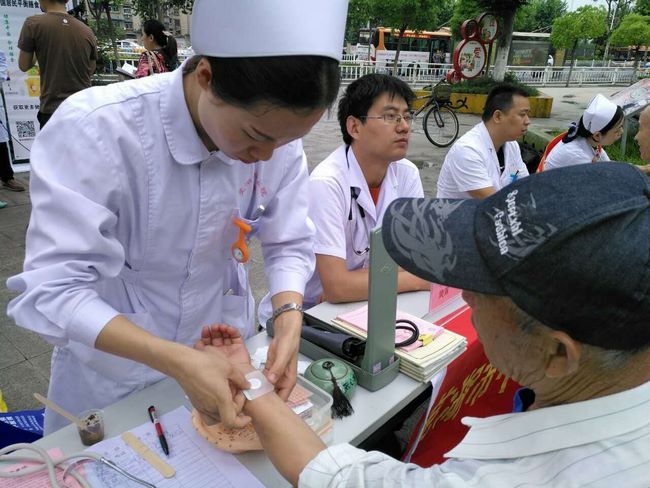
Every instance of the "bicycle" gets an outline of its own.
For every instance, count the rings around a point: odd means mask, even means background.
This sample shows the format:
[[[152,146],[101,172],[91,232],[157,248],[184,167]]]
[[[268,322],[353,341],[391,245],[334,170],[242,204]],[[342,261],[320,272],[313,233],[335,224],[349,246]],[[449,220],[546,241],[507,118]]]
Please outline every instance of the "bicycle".
[[[414,117],[418,116],[423,112],[428,109],[423,120],[423,129],[428,140],[434,145],[438,147],[447,147],[453,143],[458,136],[459,130],[459,124],[458,119],[454,111],[466,106],[467,97],[459,101],[455,107],[450,101],[451,91],[451,86],[444,78],[432,88],[431,95],[426,97],[419,97],[416,99],[422,99],[427,98],[426,103],[414,113]]]

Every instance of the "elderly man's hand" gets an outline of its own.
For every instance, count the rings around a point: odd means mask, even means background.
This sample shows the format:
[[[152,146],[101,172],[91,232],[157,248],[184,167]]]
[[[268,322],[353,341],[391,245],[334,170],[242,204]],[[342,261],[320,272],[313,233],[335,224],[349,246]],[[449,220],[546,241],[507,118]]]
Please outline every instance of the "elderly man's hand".
[[[244,375],[253,369],[250,360],[250,356],[246,348],[242,337],[237,329],[223,324],[216,324],[203,327],[200,340],[194,344],[195,349],[216,359],[222,358],[237,375],[245,381]],[[203,399],[194,397],[190,395],[190,399],[205,425],[212,425],[220,421],[227,427],[232,428],[244,427],[251,419],[241,414],[245,399],[240,388],[243,383],[234,381],[229,377],[228,386],[231,399],[231,407],[227,411],[229,415],[226,419],[220,407],[218,413],[207,409],[206,405],[200,405]],[[219,374],[214,371],[207,374]]]
[[[645,164],[647,165],[639,166],[638,167],[642,172],[648,176],[650,176],[650,164]]]
[[[231,364],[245,373],[252,369],[250,356],[240,333],[236,328],[223,324],[216,324],[209,326],[204,326],[201,335],[201,340],[195,344],[195,348],[201,350],[208,350],[212,347],[225,356],[229,360]]]

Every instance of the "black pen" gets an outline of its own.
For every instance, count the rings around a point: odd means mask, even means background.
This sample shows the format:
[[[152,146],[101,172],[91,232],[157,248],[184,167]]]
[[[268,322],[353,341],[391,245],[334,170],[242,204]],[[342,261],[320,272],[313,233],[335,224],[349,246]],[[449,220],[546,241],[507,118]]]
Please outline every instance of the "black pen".
[[[151,421],[154,425],[157,433],[157,435],[163,451],[167,455],[169,455],[169,448],[163,431],[162,426],[156,415],[155,407],[152,404],[148,409],[148,411]]]

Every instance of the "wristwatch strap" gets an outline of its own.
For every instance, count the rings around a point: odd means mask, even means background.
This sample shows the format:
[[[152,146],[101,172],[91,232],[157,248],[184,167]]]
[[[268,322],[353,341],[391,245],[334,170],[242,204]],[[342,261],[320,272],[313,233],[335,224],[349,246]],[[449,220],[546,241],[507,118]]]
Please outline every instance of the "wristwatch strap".
[[[277,308],[273,311],[271,321],[274,322],[277,317],[285,312],[294,310],[302,313],[303,311],[302,305],[298,304],[294,302],[284,304]]]

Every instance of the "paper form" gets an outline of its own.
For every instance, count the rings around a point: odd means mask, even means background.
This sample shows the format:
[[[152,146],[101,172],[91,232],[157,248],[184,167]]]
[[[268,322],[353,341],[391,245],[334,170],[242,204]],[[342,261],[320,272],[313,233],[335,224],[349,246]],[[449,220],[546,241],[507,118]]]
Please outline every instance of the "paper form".
[[[170,455],[166,456],[162,450],[152,424],[148,422],[129,430],[134,434],[146,445],[177,470],[173,478],[166,479],[125,444],[120,436],[105,440],[87,449],[102,455],[133,475],[154,484],[159,488],[197,488],[212,487],[217,488],[264,487],[232,454],[219,450],[199,435],[192,426],[191,413],[183,406],[160,417],[170,449]],[[143,486],[129,480],[111,469],[97,463],[87,463],[86,468],[86,477],[93,488],[138,487]]]

